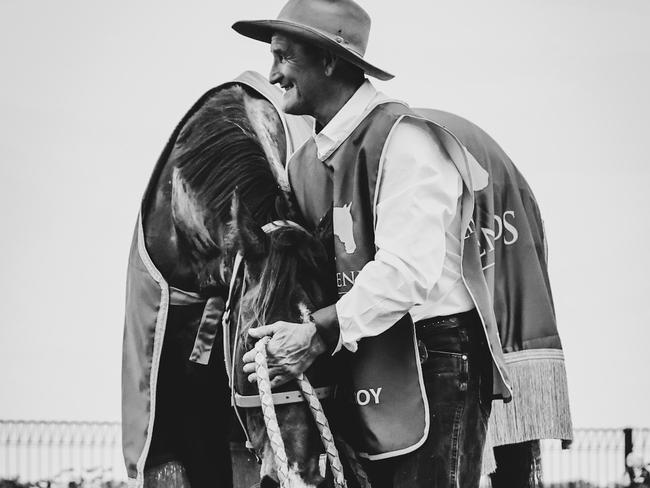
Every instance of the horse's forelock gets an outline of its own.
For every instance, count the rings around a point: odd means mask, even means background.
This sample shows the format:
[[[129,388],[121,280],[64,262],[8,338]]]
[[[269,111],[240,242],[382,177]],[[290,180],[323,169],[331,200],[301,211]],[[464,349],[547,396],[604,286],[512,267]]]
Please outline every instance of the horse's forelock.
[[[288,305],[295,308],[290,311],[296,313],[296,317],[285,317],[285,319],[300,320],[305,314],[306,303],[300,300],[296,290],[301,290],[310,301],[317,298],[304,287],[305,282],[320,281],[325,277],[324,268],[325,255],[319,248],[315,238],[303,230],[288,226],[273,231],[270,235],[269,253],[262,268],[259,278],[259,286],[255,304],[260,319],[267,322],[272,316],[282,313],[286,314],[287,310],[281,309]],[[316,283],[317,287],[324,283]],[[317,304],[309,303],[311,307]]]

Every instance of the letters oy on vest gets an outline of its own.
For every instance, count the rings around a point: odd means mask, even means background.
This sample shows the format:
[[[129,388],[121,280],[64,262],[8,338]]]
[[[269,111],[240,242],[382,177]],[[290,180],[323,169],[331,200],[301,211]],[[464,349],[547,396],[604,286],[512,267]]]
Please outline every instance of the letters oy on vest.
[[[355,398],[357,404],[361,406],[365,406],[372,402],[372,403],[376,404],[380,404],[380,395],[383,388],[384,387],[380,387],[376,389],[371,388],[367,389],[361,389],[356,391]]]

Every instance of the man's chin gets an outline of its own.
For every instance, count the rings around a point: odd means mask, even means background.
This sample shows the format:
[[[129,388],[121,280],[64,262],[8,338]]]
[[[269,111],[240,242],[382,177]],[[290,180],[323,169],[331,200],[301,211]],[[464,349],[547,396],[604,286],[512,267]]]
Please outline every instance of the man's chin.
[[[293,105],[289,104],[283,104],[282,109],[285,114],[296,115],[301,115],[301,114],[297,112],[295,107]]]
[[[292,115],[307,115],[303,109],[299,104],[292,100],[282,100],[282,109],[284,113]]]

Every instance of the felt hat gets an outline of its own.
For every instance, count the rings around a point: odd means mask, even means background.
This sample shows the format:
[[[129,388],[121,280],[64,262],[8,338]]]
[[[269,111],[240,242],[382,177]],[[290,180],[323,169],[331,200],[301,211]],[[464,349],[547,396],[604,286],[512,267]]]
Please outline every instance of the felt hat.
[[[285,33],[301,40],[330,50],[335,54],[361,69],[367,74],[381,80],[389,80],[395,76],[376,67],[364,59],[371,23],[370,17],[358,4],[351,0],[289,0],[275,20],[248,20],[235,22],[231,27],[239,33],[249,38],[270,43],[273,33]]]

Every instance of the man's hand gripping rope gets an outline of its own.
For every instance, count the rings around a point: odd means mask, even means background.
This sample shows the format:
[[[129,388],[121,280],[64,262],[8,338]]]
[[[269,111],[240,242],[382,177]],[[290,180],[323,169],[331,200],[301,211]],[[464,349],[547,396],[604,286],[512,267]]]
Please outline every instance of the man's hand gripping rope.
[[[256,343],[254,350],[255,371],[262,408],[267,431],[275,458],[275,463],[277,467],[277,474],[282,488],[290,488],[288,484],[288,462],[275,411],[271,390],[271,383],[267,363],[267,354],[266,347],[271,337],[265,336]],[[338,451],[335,445],[328,421],[323,411],[322,406],[314,391],[313,387],[302,372],[296,378],[304,399],[307,401],[320,433],[332,471],[336,488],[347,488]]]

